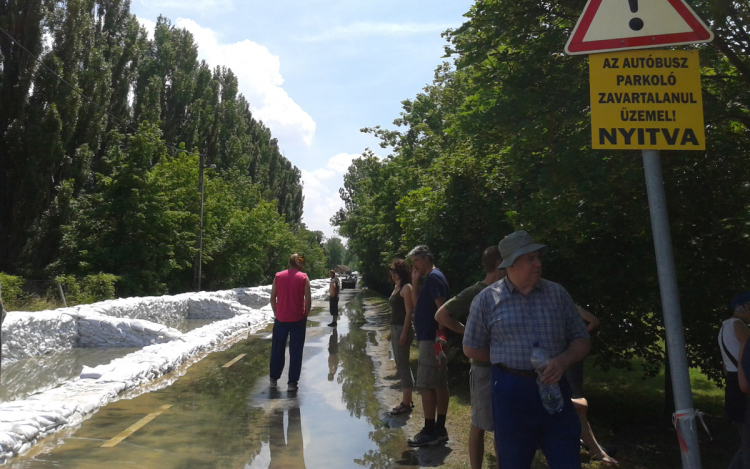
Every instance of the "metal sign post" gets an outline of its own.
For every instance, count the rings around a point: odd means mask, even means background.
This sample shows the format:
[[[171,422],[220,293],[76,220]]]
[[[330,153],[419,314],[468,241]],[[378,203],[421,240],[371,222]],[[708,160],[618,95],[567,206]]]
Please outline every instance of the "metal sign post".
[[[0,282],[0,385],[2,381],[1,378],[1,372],[2,350],[2,325],[6,316],[6,311],[4,310],[4,306],[2,300],[2,285]]]
[[[701,92],[699,57],[697,51],[637,50],[589,55],[591,85],[592,149],[638,149],[642,150],[666,335],[666,340],[676,408],[675,419],[677,433],[684,469],[701,469],[700,457],[683,329],[659,150],[705,150],[705,138]]]
[[[710,42],[715,36],[684,0],[627,1],[589,0],[565,47],[565,52],[570,55],[589,54],[591,88],[592,149],[638,149],[642,152],[656,257],[667,344],[676,410],[674,418],[684,469],[701,469],[701,464],[683,329],[659,150],[705,150],[705,142],[698,51],[673,51],[651,50],[652,47]]]
[[[701,469],[700,455],[687,359],[678,289],[676,277],[666,201],[659,150],[643,150],[642,153],[656,258],[666,336],[666,343],[671,373],[675,406],[675,420],[681,452],[683,468]]]

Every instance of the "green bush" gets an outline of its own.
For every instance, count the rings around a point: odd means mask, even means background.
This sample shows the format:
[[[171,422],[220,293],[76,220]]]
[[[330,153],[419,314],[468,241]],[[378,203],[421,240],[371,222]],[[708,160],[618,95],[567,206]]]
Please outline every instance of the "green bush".
[[[6,311],[17,310],[24,297],[24,294],[22,288],[24,280],[20,277],[10,275],[0,272],[0,287],[1,285],[0,299],[2,299]]]
[[[111,274],[100,273],[96,275],[88,275],[81,280],[81,287],[84,294],[92,301],[86,301],[91,303],[115,298],[115,283],[120,280],[118,276]]]
[[[115,296],[115,284],[119,279],[119,277],[111,274],[100,273],[96,275],[89,275],[81,279],[78,279],[71,275],[66,275],[58,276],[56,279],[63,287],[66,297],[67,306],[72,306],[82,304],[88,304],[114,298]]]
[[[101,273],[80,278],[69,275],[57,276],[42,293],[30,295],[23,291],[23,287],[25,282],[23,278],[0,273],[0,284],[2,288],[2,300],[6,311],[38,311],[58,308],[64,306],[62,299],[59,294],[59,290],[55,282],[59,282],[65,294],[67,306],[87,304],[105,300],[115,298],[115,284],[120,279],[117,275]]]

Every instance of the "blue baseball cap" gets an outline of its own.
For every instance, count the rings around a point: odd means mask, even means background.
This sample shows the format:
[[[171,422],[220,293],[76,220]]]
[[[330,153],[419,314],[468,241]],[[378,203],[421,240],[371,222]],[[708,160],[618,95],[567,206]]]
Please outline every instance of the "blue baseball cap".
[[[732,300],[730,304],[731,311],[735,311],[738,307],[747,303],[750,303],[750,291],[746,291],[735,296]]]

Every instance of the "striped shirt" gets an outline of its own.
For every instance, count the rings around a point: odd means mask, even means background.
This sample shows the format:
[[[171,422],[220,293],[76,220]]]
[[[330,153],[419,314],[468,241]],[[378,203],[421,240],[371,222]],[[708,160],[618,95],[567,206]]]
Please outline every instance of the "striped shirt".
[[[572,340],[589,338],[585,323],[581,318],[573,301],[565,289],[556,283],[542,279],[526,297],[520,293],[506,277],[483,290],[472,301],[463,342],[466,346],[477,349],[490,349],[490,357],[493,364],[503,364],[511,368],[526,370],[533,369],[530,359],[533,343],[538,342],[553,358],[565,351]]]

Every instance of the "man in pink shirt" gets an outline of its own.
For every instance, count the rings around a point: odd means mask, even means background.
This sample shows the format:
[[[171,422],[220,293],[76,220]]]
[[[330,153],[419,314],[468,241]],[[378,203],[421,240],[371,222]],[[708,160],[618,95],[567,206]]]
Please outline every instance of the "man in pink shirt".
[[[289,261],[289,269],[276,273],[272,288],[270,303],[274,312],[275,318],[273,330],[270,366],[270,385],[275,388],[285,365],[285,354],[288,336],[290,353],[290,364],[288,378],[288,392],[296,392],[301,371],[303,349],[305,340],[307,317],[311,308],[311,294],[310,283],[307,275],[301,272],[304,262],[304,257],[297,254],[291,254]]]

